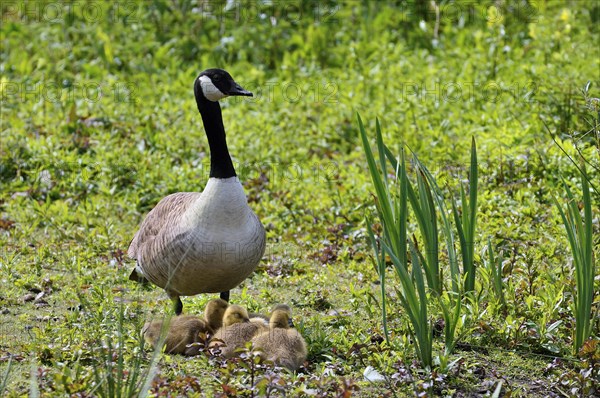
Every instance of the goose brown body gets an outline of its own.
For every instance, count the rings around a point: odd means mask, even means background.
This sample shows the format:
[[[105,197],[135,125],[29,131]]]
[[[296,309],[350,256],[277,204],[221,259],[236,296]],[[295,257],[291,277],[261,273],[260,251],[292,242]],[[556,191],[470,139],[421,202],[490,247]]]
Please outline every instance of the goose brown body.
[[[203,193],[186,192],[173,194],[166,197],[148,214],[130,245],[128,254],[142,266],[143,274],[149,281],[173,294],[180,296],[188,296],[203,293],[217,293],[230,290],[238,285],[252,273],[261,259],[265,249],[265,233],[261,222],[248,206],[245,194],[237,176],[226,179],[210,179]]]

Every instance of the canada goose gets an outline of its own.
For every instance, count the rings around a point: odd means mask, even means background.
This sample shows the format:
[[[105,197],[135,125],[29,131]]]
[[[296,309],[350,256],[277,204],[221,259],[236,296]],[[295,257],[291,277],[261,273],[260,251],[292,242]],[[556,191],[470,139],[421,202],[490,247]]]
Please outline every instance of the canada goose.
[[[198,354],[199,348],[195,346],[188,347],[188,345],[203,340],[201,334],[205,335],[212,331],[205,321],[195,316],[187,315],[182,315],[171,318],[164,340],[164,352],[171,354],[182,354],[190,356]],[[163,321],[156,321],[148,323],[143,326],[142,333],[145,340],[156,349],[161,337],[161,331],[164,335],[163,326]]]
[[[297,370],[305,362],[307,355],[307,349],[306,344],[303,338],[297,330],[289,328],[291,317],[291,312],[283,307],[277,309],[272,313],[270,321],[270,330],[259,333],[251,339],[254,350],[260,353],[261,358],[271,361],[277,365],[285,367],[293,371]]]
[[[268,330],[268,327],[264,324],[262,320],[252,321],[250,319],[247,310],[240,306],[236,305],[230,305],[226,311],[223,320],[223,327],[217,331],[211,340],[209,347],[214,347],[219,346],[221,350],[221,354],[226,358],[230,358],[236,355],[236,349],[243,347],[248,342],[252,339],[253,336],[260,332]]]
[[[182,192],[172,194],[162,199],[145,218],[130,245],[128,254],[138,262],[130,276],[131,280],[142,282],[147,280],[164,289],[173,301],[176,314],[181,314],[183,307],[180,297],[206,293],[221,293],[221,298],[229,302],[229,291],[238,285],[251,274],[258,264],[265,250],[265,231],[258,218],[249,207],[241,184],[236,174],[228,149],[219,100],[229,96],[252,96],[251,92],[245,90],[223,69],[206,69],[195,79],[194,90],[197,106],[202,118],[210,149],[210,172],[208,181],[202,193],[196,192]]]

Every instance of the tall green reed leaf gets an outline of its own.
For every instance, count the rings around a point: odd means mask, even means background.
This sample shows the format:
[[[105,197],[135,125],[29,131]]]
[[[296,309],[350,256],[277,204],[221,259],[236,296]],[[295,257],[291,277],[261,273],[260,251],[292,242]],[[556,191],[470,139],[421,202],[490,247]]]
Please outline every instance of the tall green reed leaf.
[[[456,256],[454,234],[449,220],[447,216],[447,211],[442,193],[437,184],[436,180],[427,168],[418,158],[416,154],[413,154],[413,160],[419,171],[419,175],[428,182],[427,193],[430,198],[434,198],[442,220],[442,230],[446,239],[446,244],[449,261],[452,291],[448,292],[442,291],[442,274],[438,265],[439,248],[437,246],[437,229],[436,227],[435,246],[435,258],[439,281],[441,294],[436,294],[442,312],[442,316],[444,320],[445,354],[446,356],[451,354],[456,344],[456,335],[462,322],[461,318],[462,306],[462,301],[461,278]],[[427,204],[433,208],[432,213],[435,214],[435,210],[433,206],[433,200]],[[434,237],[429,237],[430,241]],[[433,262],[433,256],[430,256]]]
[[[413,242],[410,242],[410,248],[412,271],[410,274],[407,268],[400,263],[400,259],[396,256],[393,250],[384,241],[383,246],[397,269],[400,275],[401,288],[399,296],[401,303],[410,319],[411,332],[415,341],[415,348],[418,358],[426,368],[431,368],[432,362],[432,346],[433,342],[432,338],[433,334],[432,324],[429,320],[427,306],[428,300],[420,257],[417,249]]]
[[[413,152],[413,161],[417,166],[420,171],[424,174],[431,188],[432,195],[437,205],[442,221],[442,230],[446,238],[446,243],[448,254],[451,276],[452,290],[456,295],[460,295],[460,281],[461,279],[454,242],[455,242],[454,234],[449,220],[447,216],[448,213],[442,192],[437,184],[436,180],[424,164],[419,159],[417,155]],[[398,163],[391,151],[386,146],[386,156],[395,169]],[[440,280],[442,280],[441,273]]]
[[[406,203],[402,204],[402,199],[394,205],[388,184],[385,157],[380,159],[381,174],[379,171],[361,119],[357,114],[360,132],[367,157],[369,169],[376,191],[376,205],[379,218],[382,224],[385,239],[391,242],[392,246],[399,251],[398,255],[404,268],[406,266]],[[384,332],[389,342],[389,334],[387,329],[386,282],[385,276],[386,264],[386,253],[374,236],[371,220],[367,218],[367,225],[372,246],[377,258],[377,268],[380,279]],[[379,123],[378,120],[376,125],[377,145],[380,156],[384,147]],[[400,197],[402,197],[401,193],[405,188],[405,180],[401,179],[400,190]],[[401,174],[406,172],[402,169]]]
[[[411,325],[411,333],[415,342],[415,349],[418,357],[425,367],[431,368],[432,362],[432,326],[428,319],[427,305],[428,301],[421,265],[421,258],[415,245],[411,244],[412,272],[409,273],[407,261],[407,235],[406,231],[407,215],[407,191],[408,183],[403,152],[401,152],[401,161],[394,164],[397,180],[394,195],[390,191],[391,184],[387,177],[385,154],[387,149],[383,143],[379,122],[376,123],[377,143],[380,170],[368,140],[361,118],[357,115],[360,133],[366,156],[369,170],[376,192],[376,204],[378,215],[382,225],[383,235],[379,240],[375,237],[371,220],[367,217],[367,224],[370,240],[374,251],[382,287],[382,301],[384,329],[388,340],[385,281],[386,261],[387,254],[391,259],[401,284],[399,295],[401,304],[409,317]]]
[[[417,167],[417,177],[418,191],[416,192],[406,179],[406,187],[409,200],[424,240],[424,248],[426,260],[424,263],[424,268],[429,288],[437,295],[441,294],[442,286],[442,280],[439,265],[438,231],[435,207],[433,203],[434,196],[430,187],[431,185],[435,184],[435,179],[427,177],[429,172],[424,165],[420,162],[415,154],[413,154],[413,159]],[[399,163],[388,147],[381,142],[385,156],[391,164],[394,169],[397,170]],[[402,156],[401,163],[405,170],[404,156]],[[437,203],[440,198],[437,191],[435,197]]]
[[[3,377],[1,382],[0,383],[0,396],[3,396],[4,391],[5,392],[8,385],[9,375],[11,370],[12,364],[12,356],[10,356],[7,365],[6,370]]]
[[[477,204],[478,175],[477,156],[475,138],[473,136],[471,150],[471,161],[469,177],[469,199],[468,201],[462,184],[460,188],[462,211],[460,215],[454,198],[452,201],[453,214],[459,238],[463,263],[464,283],[464,292],[472,292],[475,288],[475,283],[476,269],[474,260],[475,234],[476,226]]]
[[[382,217],[381,221],[384,223],[384,231],[386,226],[389,229],[394,229],[394,219],[395,219],[391,205],[391,200],[387,186],[382,175],[386,175],[385,167],[381,174],[380,174],[372,151],[361,119],[359,115],[357,115],[361,136],[367,159],[369,169],[373,182],[376,191],[376,195],[381,213]],[[393,233],[390,239],[396,239]]]
[[[553,199],[560,214],[567,233],[575,267],[576,287],[574,307],[576,322],[573,348],[575,356],[583,344],[591,334],[592,323],[590,318],[594,294],[595,265],[593,255],[592,207],[585,161],[580,168],[582,183],[582,192],[584,216],[582,217],[578,206],[578,202],[567,184],[563,180],[563,185],[567,196],[566,213],[555,197]]]
[[[417,220],[423,238],[425,257],[424,267],[428,285],[431,290],[438,296],[441,294],[441,283],[438,254],[439,253],[437,219],[430,187],[425,176],[420,163],[417,163],[417,192],[409,184],[408,189],[408,197]]]
[[[505,312],[507,308],[504,292],[504,287],[502,267],[502,257],[496,258],[494,250],[490,238],[488,238],[488,255],[487,268],[489,273],[492,280],[492,285],[494,293],[496,297],[500,304],[500,308]]]
[[[380,279],[380,286],[382,302],[382,315],[384,334],[387,342],[389,345],[389,332],[387,322],[386,278],[385,277],[386,264],[385,257],[385,251],[381,249],[374,234],[371,221],[368,216],[366,220],[367,224],[367,229],[371,244],[376,257],[376,270]]]
[[[439,299],[440,307],[442,311],[442,315],[444,320],[444,351],[445,355],[450,355],[453,351],[457,342],[456,335],[458,330],[462,323],[461,317],[462,309],[462,303],[461,298],[458,293],[445,291]]]
[[[382,237],[378,239],[374,233],[372,220],[367,218],[368,233],[376,258],[377,268],[381,281],[382,309],[384,321],[384,330],[388,339],[385,273],[387,255],[392,259],[401,287],[399,296],[401,303],[409,317],[418,357],[425,364],[430,364],[432,353],[431,327],[427,310],[429,292],[437,298],[445,323],[445,355],[451,354],[456,344],[456,334],[465,320],[461,318],[463,293],[474,289],[475,276],[474,247],[476,224],[478,177],[476,146],[473,137],[472,142],[469,182],[469,200],[461,185],[462,216],[454,200],[452,207],[460,243],[464,274],[462,278],[457,258],[454,234],[443,195],[434,177],[413,152],[413,157],[416,173],[416,189],[408,180],[403,147],[400,151],[400,161],[383,142],[379,120],[375,121],[378,162],[369,143],[361,118],[357,115],[361,138],[367,159],[367,163],[376,193],[376,208],[382,227]],[[439,241],[438,212],[442,221],[441,229],[445,237],[450,268],[451,292],[444,291],[443,275],[439,260]],[[409,203],[419,227],[422,251],[416,238],[407,241],[407,204]],[[396,181],[390,181],[387,173],[388,161],[395,173]],[[407,242],[410,249],[411,267],[409,273],[407,254]]]

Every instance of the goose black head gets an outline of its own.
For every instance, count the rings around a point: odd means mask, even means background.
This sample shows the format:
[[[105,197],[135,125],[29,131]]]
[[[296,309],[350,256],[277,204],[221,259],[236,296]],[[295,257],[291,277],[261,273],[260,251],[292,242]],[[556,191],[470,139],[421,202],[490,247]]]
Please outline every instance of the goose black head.
[[[224,70],[216,68],[212,68],[201,72],[195,81],[194,90],[197,100],[200,100],[199,96],[203,97],[210,101],[215,102],[228,96],[253,96],[252,93],[244,89],[237,83],[233,79],[229,73]]]

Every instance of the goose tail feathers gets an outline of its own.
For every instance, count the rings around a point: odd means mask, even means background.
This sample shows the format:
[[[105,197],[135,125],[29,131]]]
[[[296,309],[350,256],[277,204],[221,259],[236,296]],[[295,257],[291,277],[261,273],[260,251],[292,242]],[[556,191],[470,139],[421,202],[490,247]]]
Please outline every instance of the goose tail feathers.
[[[129,276],[129,280],[144,284],[148,284],[148,281],[143,274],[141,268],[137,264],[136,266],[133,270]]]

